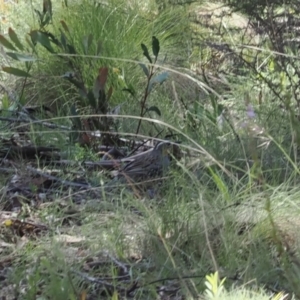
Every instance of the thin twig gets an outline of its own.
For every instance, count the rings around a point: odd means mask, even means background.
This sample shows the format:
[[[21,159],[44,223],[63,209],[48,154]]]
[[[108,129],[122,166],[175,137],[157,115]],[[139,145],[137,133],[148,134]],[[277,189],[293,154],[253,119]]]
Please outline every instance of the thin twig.
[[[54,124],[49,122],[47,122],[40,120],[34,120],[28,119],[30,120],[22,119],[13,118],[5,117],[0,117],[0,121],[5,121],[9,122],[22,123],[39,124],[40,124],[46,127],[51,128],[59,128],[61,129],[70,131],[71,129],[71,128],[66,126]]]

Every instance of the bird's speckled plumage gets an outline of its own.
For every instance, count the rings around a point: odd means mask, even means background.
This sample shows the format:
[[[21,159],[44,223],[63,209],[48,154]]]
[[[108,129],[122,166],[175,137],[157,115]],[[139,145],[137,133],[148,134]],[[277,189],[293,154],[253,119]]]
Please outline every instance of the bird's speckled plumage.
[[[119,172],[118,177],[127,176],[133,179],[139,179],[140,176],[145,177],[150,177],[162,175],[163,171],[167,170],[170,164],[170,158],[171,144],[167,142],[161,142],[155,146],[153,150],[145,154],[140,156],[135,160],[125,165]]]
[[[173,145],[168,142],[161,142],[156,145],[153,150],[140,155],[136,157],[136,159],[128,163],[118,171],[118,175],[106,186],[110,186],[116,184],[117,182],[126,183],[130,183],[146,181],[153,178],[162,177],[169,168],[171,161],[171,154],[173,149]]]

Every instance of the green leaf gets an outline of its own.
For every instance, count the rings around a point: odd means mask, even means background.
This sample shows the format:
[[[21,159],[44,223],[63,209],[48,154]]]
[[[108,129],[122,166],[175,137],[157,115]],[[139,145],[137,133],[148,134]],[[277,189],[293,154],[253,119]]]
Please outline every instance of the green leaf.
[[[17,35],[13,29],[11,28],[9,28],[8,33],[10,38],[19,49],[19,50],[23,51],[24,49],[24,48]]]
[[[83,46],[84,54],[88,54],[88,51],[91,45],[93,39],[93,35],[91,34],[88,36],[83,37],[83,41],[82,42]]]
[[[37,60],[36,58],[30,55],[23,54],[17,53],[7,52],[6,54],[10,57],[18,61],[27,62],[25,61],[29,62],[32,62]]]
[[[32,62],[26,61],[24,62],[25,66],[25,69],[29,72],[32,66]]]
[[[84,54],[87,54],[88,52],[88,37],[84,36],[82,40],[82,42]]]
[[[143,55],[147,58],[150,63],[152,63],[152,60],[150,56],[147,48],[145,44],[144,45],[142,42],[141,47],[143,51]]]
[[[90,91],[86,94],[88,95],[86,96],[89,102],[89,105],[95,109],[97,109],[97,103],[96,99],[97,99],[92,91]],[[99,96],[100,95],[96,96],[99,97]]]
[[[31,75],[27,72],[16,68],[10,67],[2,67],[2,70],[7,73],[20,77],[31,77]]]
[[[42,25],[42,27],[46,26],[47,25],[51,23],[49,22],[53,19],[52,18],[49,14],[50,13],[46,13],[44,16],[44,19],[41,25]]]
[[[0,44],[1,44],[5,47],[11,50],[16,51],[18,50],[4,37],[4,36],[0,34]]]
[[[67,50],[67,39],[65,35],[61,29],[60,32],[61,30],[61,34],[60,41],[62,46],[65,51]]]
[[[152,48],[154,56],[157,58],[160,50],[159,40],[154,36],[152,38]]]
[[[41,12],[35,9],[34,10],[38,16],[39,20],[38,19],[40,27],[42,28],[49,24],[52,20],[52,4],[51,0],[43,0],[43,11]]]
[[[168,72],[163,72],[161,73],[155,77],[151,79],[151,80],[148,87],[148,93],[150,93],[152,89],[154,84],[161,84],[168,78],[169,74]]]
[[[7,94],[4,94],[1,100],[2,104],[2,108],[0,109],[5,110],[9,110],[10,104],[9,98]]]
[[[137,95],[136,94],[136,92],[131,84],[126,88],[124,88],[121,90],[129,93],[133,96]]]
[[[88,39],[88,49],[89,49],[92,43],[93,39],[93,35],[91,34],[89,34]]]
[[[217,105],[217,111],[216,109],[217,116],[221,115],[224,110],[224,105],[220,104]]]
[[[43,0],[43,12],[44,14],[48,13],[52,18],[52,5],[51,0]]]
[[[100,91],[104,91],[105,86],[108,76],[108,68],[106,67],[102,67],[99,69],[99,73],[97,77],[94,82],[94,90],[93,88],[94,95],[96,99],[100,99],[99,98]]]
[[[83,98],[87,98],[87,94],[88,95],[85,89],[80,88],[78,89],[79,95]]]
[[[145,74],[147,77],[148,79],[149,75],[149,71],[146,65],[142,63],[139,63],[139,64],[143,70]]]
[[[39,24],[42,25],[43,21],[43,16],[40,11],[39,11],[35,9],[34,10],[37,15],[38,15],[39,19]]]
[[[33,51],[35,48],[35,43],[34,45],[30,37],[28,36],[26,36],[25,39],[28,44]]]
[[[97,46],[96,55],[100,55],[100,54],[102,50],[102,42],[100,41],[98,41]]]
[[[96,110],[97,113],[103,113],[103,114],[107,113],[108,106],[107,104],[108,102],[105,91],[105,85],[107,81],[108,77],[108,68],[106,67],[102,67],[100,68],[99,69],[99,73],[94,83],[94,87],[93,92],[94,96],[97,101],[97,105]],[[111,88],[111,92],[112,94],[112,90]]]
[[[75,49],[72,45],[68,44],[67,45],[67,50],[69,54],[76,54],[76,50]]]
[[[157,115],[161,116],[161,112],[157,106],[153,106],[149,107],[146,111],[148,112],[152,111],[156,113]]]
[[[59,41],[52,33],[48,32],[43,32],[48,38],[50,42],[51,42],[60,47],[61,47],[61,45]]]
[[[65,31],[70,34],[69,28],[68,27],[64,20],[61,20],[60,22]]]
[[[101,90],[99,94],[98,101],[97,100],[98,104],[96,109],[96,113],[106,114],[108,111],[108,107],[107,103],[108,105],[106,94],[104,90]]]
[[[71,117],[72,116],[75,118],[71,118],[71,120],[77,130],[81,130],[82,128],[80,119],[75,106],[73,103],[70,108]]]
[[[214,171],[212,167],[208,167],[208,169],[210,172],[213,180],[219,190],[222,194],[226,202],[232,202],[232,198],[230,196],[227,185],[226,184],[218,174]]]
[[[113,92],[113,88],[111,87],[110,87],[107,93],[107,101],[108,103],[111,97]]]
[[[87,97],[87,94],[86,89],[83,83],[75,79],[75,76],[73,72],[68,72],[61,76],[62,77],[66,79],[78,88],[79,92],[82,97]]]
[[[35,43],[39,43],[50,52],[52,53],[56,53],[55,52],[52,47],[48,36],[44,33],[40,31],[36,30],[34,30],[29,33],[34,44]]]
[[[70,108],[71,117],[72,116],[77,116],[78,114],[76,108],[74,104],[72,104]]]

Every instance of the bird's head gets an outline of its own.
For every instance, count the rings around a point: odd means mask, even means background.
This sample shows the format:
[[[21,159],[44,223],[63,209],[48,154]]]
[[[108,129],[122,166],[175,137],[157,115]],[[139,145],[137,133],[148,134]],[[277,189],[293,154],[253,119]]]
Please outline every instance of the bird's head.
[[[170,157],[173,156],[177,159],[180,159],[181,157],[181,153],[180,149],[178,145],[170,142],[160,142],[155,146],[154,150],[160,151],[163,157],[168,156]]]

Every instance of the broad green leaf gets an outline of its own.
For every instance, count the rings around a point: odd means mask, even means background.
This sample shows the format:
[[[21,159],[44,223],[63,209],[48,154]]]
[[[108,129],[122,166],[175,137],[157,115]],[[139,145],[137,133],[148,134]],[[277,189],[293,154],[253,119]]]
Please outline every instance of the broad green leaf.
[[[283,293],[285,292],[280,292],[274,296],[271,300],[281,300],[288,299],[287,296],[288,295]]]
[[[273,72],[275,69],[275,63],[274,59],[271,59],[269,64],[269,68],[270,72]]]
[[[43,0],[43,12],[44,14],[48,13],[52,19],[52,4],[51,0]]]
[[[220,104],[217,105],[217,111],[216,109],[217,115],[217,116],[221,115],[224,109],[224,105]]]
[[[32,62],[26,61],[24,62],[25,66],[25,69],[29,72],[32,66]]]
[[[141,47],[143,51],[143,55],[147,58],[150,63],[152,63],[152,60],[150,56],[147,48],[146,45],[145,46],[142,42]]]
[[[76,54],[76,50],[75,49],[72,45],[68,44],[67,45],[67,50],[69,54]]]
[[[149,107],[146,111],[148,112],[152,111],[156,113],[157,115],[161,116],[161,112],[157,106],[153,106]]]
[[[100,91],[104,91],[104,90],[108,75],[108,68],[106,67],[102,67],[99,69],[99,73],[96,79],[95,80],[94,84],[94,88],[93,90],[95,98],[98,99],[99,97]]]
[[[34,57],[30,55],[23,54],[10,52],[5,53],[10,57],[18,61],[28,62],[28,61],[30,62],[38,60]]]
[[[115,291],[114,292],[111,299],[114,300],[119,300],[118,293],[119,292]]]
[[[91,45],[93,38],[92,34],[91,34],[88,36],[83,37],[82,43],[83,45],[84,54],[88,54],[88,51]]]
[[[205,121],[205,117],[206,118],[212,122],[214,124],[216,124],[217,120],[217,116],[215,116],[212,112],[208,110],[203,107],[200,109],[199,110],[200,112],[199,116],[201,120]]]
[[[86,55],[88,52],[88,37],[86,36],[84,36],[82,40],[83,50],[84,54]]]
[[[25,106],[28,102],[28,98],[23,94],[22,93],[21,97],[18,97],[19,104],[17,102],[17,105],[22,104],[21,105],[21,106]]]
[[[64,20],[61,20],[60,22],[65,31],[70,34],[69,28],[68,27]]]
[[[107,93],[107,101],[108,103],[110,99],[113,92],[113,88],[111,87],[110,87]]]
[[[67,72],[63,75],[61,77],[66,79],[78,88],[79,93],[81,97],[86,98],[87,98],[87,92],[83,82],[81,82],[75,79],[76,74],[74,72],[70,71],[68,72]]]
[[[72,116],[77,116],[78,114],[76,108],[74,104],[72,104],[70,108],[71,117]]]
[[[49,39],[49,41],[60,47],[61,47],[61,45],[59,41],[52,33],[48,32],[43,32]]]
[[[169,73],[167,72],[163,72],[161,73],[152,79],[153,82],[160,84],[164,82],[169,77]]]
[[[27,35],[25,38],[26,41],[33,51],[34,49],[35,51],[35,44],[33,43],[31,38]]]
[[[94,98],[97,99],[99,98],[100,91],[101,89],[99,81],[99,77],[98,75],[94,82],[93,91]]]
[[[70,108],[71,117],[72,116],[76,118],[71,118],[72,123],[74,124],[76,129],[79,130],[83,129],[82,128],[80,119],[75,106],[73,103]]]
[[[159,40],[154,36],[152,38],[152,48],[154,56],[157,58],[160,50]]]
[[[152,89],[154,84],[161,84],[168,78],[169,74],[168,72],[163,72],[161,73],[155,77],[151,79],[151,80],[148,87],[148,93],[150,93]]]
[[[61,29],[60,32],[61,30],[61,34],[60,41],[62,46],[65,51],[67,50],[67,39],[65,35]]]
[[[229,193],[228,188],[226,184],[218,174],[214,171],[212,167],[210,167],[208,168],[212,176],[212,178],[217,187],[222,194],[224,198],[228,203],[231,202],[232,202],[232,200]]]
[[[142,63],[139,63],[139,64],[143,70],[145,74],[147,77],[148,79],[149,75],[149,71],[146,65]]]
[[[97,46],[96,55],[100,55],[100,54],[102,50],[102,42],[100,41],[98,41]]]
[[[4,37],[4,36],[0,34],[0,44],[1,44],[5,47],[11,50],[16,51],[18,50]]]
[[[78,89],[79,95],[83,98],[87,98],[87,93],[85,89],[80,88]]]
[[[124,88],[121,90],[129,93],[133,96],[137,95],[136,94],[136,93],[132,85],[130,85],[126,88]]]
[[[54,53],[54,51],[51,45],[49,38],[46,34],[42,32],[37,30],[34,30],[30,32],[30,35],[33,42],[34,43],[38,42],[39,43],[49,51],[49,52]]]
[[[7,94],[4,94],[4,95],[1,100],[2,104],[2,105],[1,109],[4,110],[9,110],[9,108],[11,104],[9,98]]]
[[[88,39],[88,49],[89,49],[93,41],[93,35],[91,34],[89,34]]]
[[[12,28],[9,28],[8,33],[10,38],[14,43],[16,46],[17,47],[22,51],[24,50],[24,48],[17,35],[15,32]]]
[[[50,24],[51,19],[52,21],[52,16],[49,15],[49,13],[46,13],[44,16],[43,22],[42,23],[42,27],[44,27],[49,24]]]
[[[96,97],[92,91],[90,91],[86,94],[88,95],[86,96],[89,102],[89,105],[95,109],[97,109],[97,103],[96,99],[98,99],[99,95],[99,93]]]
[[[43,16],[40,11],[39,11],[35,9],[34,10],[37,15],[38,15],[39,19],[39,24],[42,24],[43,22]]]
[[[10,67],[2,67],[2,70],[7,73],[20,77],[31,77],[31,75],[27,72],[16,68]]]
[[[98,104],[96,109],[96,113],[107,114],[108,112],[108,104],[106,94],[104,89],[102,89],[99,91],[99,95],[97,100]],[[111,91],[109,92],[112,92],[112,88]]]
[[[109,111],[107,111],[108,107],[107,102],[108,104],[106,95],[105,90],[100,90],[99,95],[97,100],[98,104],[97,109],[96,107],[96,112],[99,113],[105,114]]]
[[[74,78],[74,76],[73,72],[68,72],[61,76],[66,79],[74,85],[79,89],[79,92],[82,97],[87,97],[87,93],[84,85],[82,82],[80,82]]]

